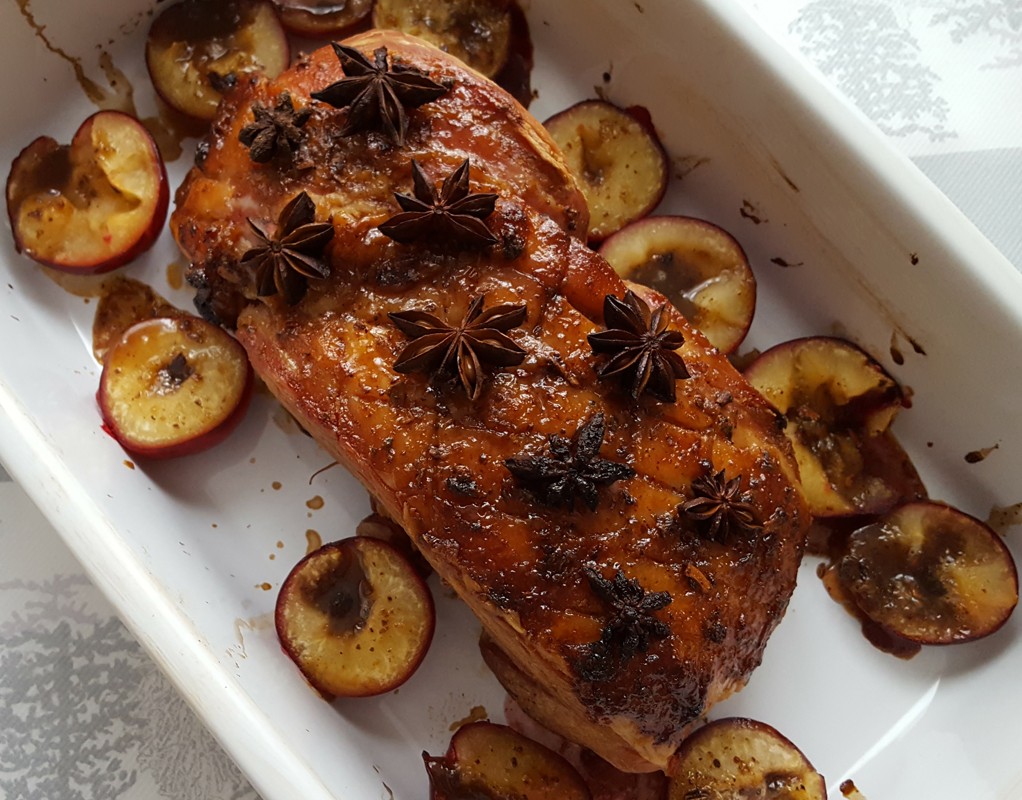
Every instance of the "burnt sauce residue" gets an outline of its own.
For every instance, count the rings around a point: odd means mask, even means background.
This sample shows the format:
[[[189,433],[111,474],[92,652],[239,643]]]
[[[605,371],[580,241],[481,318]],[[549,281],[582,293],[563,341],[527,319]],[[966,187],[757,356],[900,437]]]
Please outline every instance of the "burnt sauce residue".
[[[118,68],[109,52],[100,50],[97,62],[106,80],[105,86],[87,76],[81,57],[73,55],[52,40],[46,32],[46,25],[37,20],[31,8],[31,0],[17,0],[17,5],[23,18],[45,48],[70,66],[79,86],[89,101],[101,110],[117,110],[139,119],[152,136],[165,162],[172,162],[181,156],[183,149],[182,143],[185,138],[198,136],[205,128],[205,124],[189,118],[175,111],[158,99],[158,115],[143,118],[139,114],[135,103],[134,88],[126,74]]]
[[[89,100],[102,108],[107,99],[108,93],[86,75],[80,58],[71,55],[61,47],[53,43],[46,34],[46,26],[37,21],[31,9],[31,0],[17,0],[17,5],[21,14],[36,36],[46,49],[70,65],[78,83]]]

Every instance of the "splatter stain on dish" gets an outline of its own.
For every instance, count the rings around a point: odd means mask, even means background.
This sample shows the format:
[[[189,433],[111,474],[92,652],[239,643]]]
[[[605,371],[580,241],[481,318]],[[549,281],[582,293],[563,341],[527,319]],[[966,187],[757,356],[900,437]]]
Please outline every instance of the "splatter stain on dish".
[[[323,508],[325,502],[321,496],[316,495],[306,501],[306,505],[309,509],[314,510],[318,510]]]
[[[995,445],[971,451],[965,454],[964,459],[967,463],[973,464],[981,462],[987,458],[994,450],[998,449],[999,445],[995,444]]]
[[[790,262],[781,257],[775,257],[770,259],[770,262],[776,265],[784,268],[799,267],[804,265],[804,262]]]
[[[17,0],[17,5],[22,16],[46,49],[70,65],[74,73],[76,80],[88,99],[101,108],[106,99],[107,95],[106,91],[86,75],[80,58],[71,55],[66,51],[52,42],[45,33],[46,26],[37,21],[31,9],[31,0]]]
[[[306,555],[317,550],[322,546],[322,538],[318,531],[309,528],[306,532]]]
[[[769,221],[755,204],[748,200],[743,200],[742,206],[739,210],[740,215],[744,218],[749,220],[758,225]]]
[[[449,731],[455,731],[459,729],[464,725],[476,722],[488,720],[489,716],[484,706],[478,705],[471,708],[467,716],[450,724]]]
[[[677,180],[682,180],[698,168],[708,163],[710,159],[706,157],[691,155],[673,158],[674,173]]]
[[[1003,536],[1009,527],[1022,524],[1022,501],[1014,504],[1006,506],[993,506],[985,523],[999,534]]]
[[[184,276],[185,266],[179,261],[173,261],[167,266],[166,276],[167,282],[169,287],[174,290],[178,290],[182,288],[184,284]]]

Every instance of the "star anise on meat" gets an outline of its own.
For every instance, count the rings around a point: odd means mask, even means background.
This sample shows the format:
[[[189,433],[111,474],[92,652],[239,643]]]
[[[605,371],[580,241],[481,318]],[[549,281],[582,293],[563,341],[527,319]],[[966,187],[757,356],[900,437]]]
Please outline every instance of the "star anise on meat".
[[[257,163],[266,163],[278,155],[285,159],[290,159],[300,146],[304,135],[302,129],[308,121],[313,110],[307,107],[296,112],[289,92],[284,91],[279,96],[273,110],[259,103],[253,104],[252,110],[254,121],[244,126],[239,133],[239,141],[249,148],[250,159]]]
[[[395,198],[403,211],[377,227],[381,232],[398,242],[406,244],[421,239],[429,239],[440,242],[455,241],[472,245],[494,245],[498,239],[481,221],[493,213],[498,195],[491,193],[471,193],[469,179],[470,160],[466,159],[442,184],[439,190],[427,177],[418,162],[412,159],[413,195],[395,193]]]
[[[571,440],[555,434],[548,436],[549,454],[543,455],[507,458],[504,463],[515,478],[547,505],[572,509],[577,498],[592,511],[598,507],[599,487],[634,477],[635,471],[630,466],[598,457],[605,433],[605,418],[601,411],[579,426]]]
[[[417,108],[437,99],[448,91],[447,87],[435,82],[419,69],[388,62],[388,49],[382,46],[374,51],[372,61],[356,49],[333,42],[333,49],[341,64],[346,77],[312,94],[313,98],[340,109],[348,108],[347,122],[340,132],[343,137],[359,131],[381,131],[398,145],[403,145],[408,127],[407,109]]]
[[[413,341],[404,348],[393,366],[398,373],[420,372],[437,373],[456,368],[462,386],[470,399],[477,400],[482,390],[484,375],[484,366],[501,367],[513,366],[523,362],[527,352],[509,337],[505,333],[523,323],[526,317],[526,306],[518,304],[502,304],[483,310],[484,294],[473,299],[460,325],[453,325],[425,311],[413,310],[390,313],[389,317],[399,329]]]
[[[675,352],[684,342],[683,333],[668,328],[670,318],[665,304],[653,311],[648,304],[629,289],[623,301],[612,295],[605,296],[604,311],[605,331],[589,334],[588,340],[595,353],[607,354],[611,357],[599,367],[597,373],[601,379],[616,377],[622,380],[627,391],[635,400],[645,391],[663,402],[676,402],[676,381],[690,376],[682,357]]]
[[[646,592],[636,579],[630,579],[618,568],[612,579],[606,579],[593,563],[584,566],[584,572],[593,591],[611,609],[600,638],[589,646],[589,651],[579,663],[580,674],[585,680],[596,681],[607,680],[637,654],[647,652],[652,638],[662,639],[670,635],[670,628],[666,623],[653,616],[653,612],[661,609],[673,602],[669,592]]]
[[[300,301],[307,290],[307,280],[327,278],[330,273],[329,265],[322,258],[326,246],[332,240],[334,233],[332,222],[315,223],[316,206],[304,190],[283,207],[278,217],[276,235],[272,238],[249,218],[248,222],[259,243],[242,256],[241,263],[255,268],[256,288],[258,296],[269,296],[280,293],[291,306]]]
[[[684,502],[677,507],[679,513],[705,526],[706,536],[722,543],[734,530],[749,532],[759,530],[762,526],[757,522],[755,508],[747,502],[741,493],[741,474],[728,481],[723,469],[713,474],[707,474],[695,479],[692,483],[693,498]]]

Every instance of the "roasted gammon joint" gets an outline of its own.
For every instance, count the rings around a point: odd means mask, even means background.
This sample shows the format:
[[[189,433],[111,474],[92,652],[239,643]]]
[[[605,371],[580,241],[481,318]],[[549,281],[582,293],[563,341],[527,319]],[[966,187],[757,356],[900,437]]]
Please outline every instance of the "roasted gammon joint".
[[[603,259],[585,246],[589,215],[583,198],[544,129],[506,93],[453,58],[412,37],[374,30],[316,51],[272,81],[257,81],[229,95],[178,196],[172,229],[189,262],[199,311],[233,331],[271,391],[331,455],[350,470],[482,621],[484,658],[511,695],[539,722],[629,771],[669,770],[675,752],[694,720],[747,682],[792,594],[808,521],[792,455],[774,412],[682,316],[650,290],[629,289]]]

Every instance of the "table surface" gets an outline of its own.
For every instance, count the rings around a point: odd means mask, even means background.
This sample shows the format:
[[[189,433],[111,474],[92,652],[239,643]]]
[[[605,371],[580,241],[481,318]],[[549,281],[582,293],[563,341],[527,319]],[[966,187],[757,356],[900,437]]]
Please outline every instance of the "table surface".
[[[0,799],[21,800],[254,800],[258,796],[130,635],[41,514],[0,469],[0,636]],[[775,38],[802,57],[887,134],[896,148],[911,158],[1016,266],[1022,269],[1022,230],[1018,189],[1022,182],[1022,103],[1018,103],[1022,66],[1022,0],[739,0]]]

